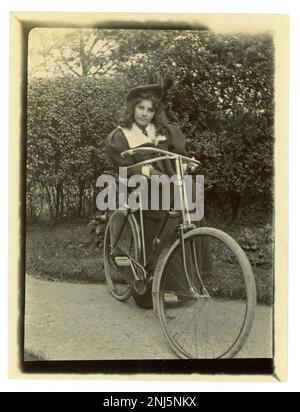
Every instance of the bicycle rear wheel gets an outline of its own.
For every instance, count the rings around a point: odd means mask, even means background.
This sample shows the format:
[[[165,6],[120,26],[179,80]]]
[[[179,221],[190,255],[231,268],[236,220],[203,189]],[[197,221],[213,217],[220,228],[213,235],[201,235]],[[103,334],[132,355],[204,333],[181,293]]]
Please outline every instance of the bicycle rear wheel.
[[[123,301],[127,300],[133,294],[132,280],[132,273],[128,267],[118,267],[113,258],[112,253],[114,249],[120,251],[120,256],[124,256],[127,255],[139,262],[141,258],[141,245],[137,222],[134,216],[126,211],[122,210],[117,210],[112,213],[106,229],[104,244],[104,265],[107,284],[111,294],[118,300]],[[115,241],[119,238],[117,242]]]
[[[180,358],[213,359],[234,357],[239,351],[248,337],[253,322],[256,302],[256,291],[255,282],[251,266],[243,250],[230,236],[219,230],[211,228],[197,228],[186,233],[184,237],[186,265],[189,276],[189,283],[184,274],[181,241],[177,240],[162,256],[157,268],[153,290],[157,311],[162,327],[171,347]]]

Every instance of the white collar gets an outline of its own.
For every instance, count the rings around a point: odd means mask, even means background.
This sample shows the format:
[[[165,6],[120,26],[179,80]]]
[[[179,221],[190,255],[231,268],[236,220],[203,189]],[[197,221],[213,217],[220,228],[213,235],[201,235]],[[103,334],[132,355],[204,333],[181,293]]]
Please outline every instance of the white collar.
[[[154,124],[153,123],[149,123],[144,130],[147,132],[147,137],[153,142],[155,142],[156,138],[156,132],[157,130]],[[132,125],[132,129],[137,133],[140,133],[144,135],[145,136],[142,129],[134,122]]]
[[[156,136],[156,128],[154,124],[150,122],[146,128],[146,129],[148,136],[145,135],[140,127],[139,127],[134,123],[133,123],[131,128],[130,129],[124,128],[121,127],[126,138],[128,142],[130,148],[133,148],[138,147],[145,144],[153,144],[156,146],[161,141],[165,141],[167,137],[160,135]]]

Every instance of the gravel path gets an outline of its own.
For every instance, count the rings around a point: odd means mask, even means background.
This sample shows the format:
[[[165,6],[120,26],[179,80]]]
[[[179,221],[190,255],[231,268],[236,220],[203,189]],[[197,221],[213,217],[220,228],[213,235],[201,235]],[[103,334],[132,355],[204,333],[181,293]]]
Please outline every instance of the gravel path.
[[[48,360],[94,360],[117,359],[175,359],[176,357],[170,349],[162,331],[159,321],[151,310],[144,310],[137,307],[132,299],[124,303],[116,301],[109,293],[106,285],[88,285],[52,282],[36,279],[27,274],[26,287],[25,330],[25,349],[39,355]],[[240,358],[259,358],[272,357],[271,349],[272,333],[272,311],[270,307],[258,306],[254,326],[246,344],[239,354]]]

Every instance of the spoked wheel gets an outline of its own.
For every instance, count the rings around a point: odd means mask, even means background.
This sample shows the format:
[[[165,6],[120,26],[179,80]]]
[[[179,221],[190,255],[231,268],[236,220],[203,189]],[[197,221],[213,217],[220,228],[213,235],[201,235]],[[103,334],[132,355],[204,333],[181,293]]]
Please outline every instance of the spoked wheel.
[[[132,214],[122,210],[117,210],[112,213],[106,229],[104,244],[104,266],[107,284],[111,294],[117,299],[121,301],[127,300],[133,294],[132,279],[132,275],[130,270],[127,266],[123,267],[118,266],[113,258],[112,252],[118,251],[121,257],[127,255],[133,257],[136,261],[140,261],[141,255],[141,246],[137,223],[135,218]],[[116,244],[117,237],[118,239]]]
[[[155,283],[153,289],[157,311],[165,334],[172,348],[180,358],[210,359],[225,358],[232,358],[238,353],[248,336],[253,322],[256,302],[256,291],[255,282],[251,266],[243,250],[230,236],[219,230],[211,228],[198,228],[188,232],[184,235],[185,243],[186,266],[189,276],[189,282],[184,274],[184,267],[182,255],[182,242],[178,240],[163,254],[157,268]]]

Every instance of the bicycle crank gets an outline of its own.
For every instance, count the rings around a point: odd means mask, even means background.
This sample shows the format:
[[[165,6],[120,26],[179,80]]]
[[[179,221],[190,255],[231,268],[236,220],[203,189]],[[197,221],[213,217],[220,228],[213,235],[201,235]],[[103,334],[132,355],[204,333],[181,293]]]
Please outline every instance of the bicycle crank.
[[[138,294],[142,294],[146,292],[147,282],[147,273],[144,267],[129,256],[125,255],[121,255],[123,256],[114,256],[114,260],[117,266],[120,268],[128,267],[131,271],[132,275],[132,282],[130,282],[132,285],[134,289]]]

